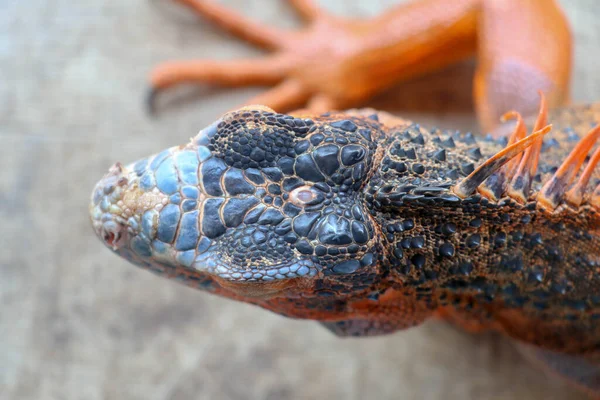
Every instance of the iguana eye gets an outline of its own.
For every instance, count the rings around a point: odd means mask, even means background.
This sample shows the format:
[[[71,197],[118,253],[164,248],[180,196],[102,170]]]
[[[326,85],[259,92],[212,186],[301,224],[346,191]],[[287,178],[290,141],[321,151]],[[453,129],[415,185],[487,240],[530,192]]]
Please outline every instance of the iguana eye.
[[[297,188],[290,192],[290,201],[294,204],[301,207],[305,206],[314,205],[322,202],[325,198],[323,194],[318,190],[310,186],[306,185]]]

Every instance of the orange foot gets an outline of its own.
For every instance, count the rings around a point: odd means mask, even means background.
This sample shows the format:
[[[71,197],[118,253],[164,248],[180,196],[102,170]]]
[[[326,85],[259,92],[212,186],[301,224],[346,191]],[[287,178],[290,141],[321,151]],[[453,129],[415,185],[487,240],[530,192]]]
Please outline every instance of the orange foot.
[[[273,52],[264,58],[230,61],[176,61],[160,65],[151,74],[152,89],[149,104],[153,107],[156,96],[161,90],[181,83],[192,82],[232,87],[256,85],[273,85],[270,89],[250,100],[245,104],[263,104],[283,113],[303,106],[316,113],[361,105],[374,95],[400,81],[430,72],[469,57],[477,56],[478,66],[474,80],[476,110],[482,127],[490,131],[507,109],[514,109],[526,116],[536,112],[539,89],[546,93],[550,106],[559,105],[568,95],[571,55],[571,42],[567,21],[554,0],[503,0],[501,4],[494,0],[422,0],[400,5],[375,18],[360,20],[333,16],[316,7],[311,0],[288,0],[307,23],[297,32],[278,29],[255,23],[211,1],[203,0],[174,0],[242,39]]]
[[[311,110],[324,111],[354,102],[348,98],[360,96],[353,83],[339,89],[340,80],[352,78],[339,76],[353,72],[348,70],[348,59],[357,53],[357,43],[360,36],[356,24],[330,15],[317,8],[310,0],[288,0],[307,23],[307,27],[295,32],[260,25],[210,1],[194,0],[173,0],[187,6],[195,12],[236,36],[259,47],[273,51],[271,55],[262,58],[230,61],[213,61],[209,60],[168,62],[157,67],[151,74],[151,105],[160,90],[186,82],[207,83],[220,86],[237,87],[256,85],[274,85],[273,88],[250,100],[245,104],[263,104],[282,112],[307,105]],[[333,80],[326,76],[336,76]]]

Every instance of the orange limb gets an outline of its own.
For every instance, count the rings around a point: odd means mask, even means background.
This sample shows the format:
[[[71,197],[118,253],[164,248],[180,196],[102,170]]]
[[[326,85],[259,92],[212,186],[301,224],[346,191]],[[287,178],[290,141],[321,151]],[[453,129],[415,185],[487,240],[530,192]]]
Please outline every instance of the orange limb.
[[[288,0],[291,6],[296,10],[299,15],[307,21],[312,21],[324,15],[321,11],[315,4],[312,0]]]
[[[246,41],[254,44],[259,47],[269,49],[274,49],[280,47],[288,33],[282,30],[269,27],[252,21],[230,10],[211,1],[195,0],[173,0],[188,7],[202,17],[239,38]]]
[[[474,84],[475,105],[482,128],[492,131],[500,116],[508,109],[514,109],[526,117],[536,109],[538,89],[547,93],[550,107],[557,105],[567,99],[571,61],[571,38],[566,20],[555,0],[420,0],[394,7],[378,17],[362,20],[334,17],[318,8],[311,0],[288,0],[307,23],[299,31],[289,31],[267,27],[249,20],[209,0],[174,0],[239,37],[263,48],[274,51],[273,55],[255,62],[266,67],[258,79],[255,72],[250,73],[255,79],[237,79],[229,82],[224,75],[243,76],[251,61],[224,63],[229,69],[221,74],[205,72],[222,67],[219,63],[205,61],[169,63],[158,67],[152,75],[153,93],[174,85],[189,82],[227,86],[248,85],[274,85],[292,79],[302,90],[282,92],[288,99],[275,98],[279,89],[257,99],[266,101],[279,112],[290,111],[302,96],[302,106],[321,111],[326,108],[348,108],[362,105],[373,96],[400,81],[429,73],[466,58],[476,56],[478,63]],[[278,64],[286,59],[284,67]]]
[[[248,104],[269,104],[272,109],[289,109],[296,108],[302,105],[310,95],[307,92],[299,82],[293,79],[288,79],[273,88],[262,93],[248,101]]]
[[[499,116],[506,110],[515,109],[526,117],[535,114],[538,104],[538,91],[546,93],[549,108],[563,104],[568,100],[572,58],[572,41],[569,25],[556,0],[491,0],[482,2],[481,26],[478,32],[477,67],[474,83],[475,106],[481,127],[492,129]]]

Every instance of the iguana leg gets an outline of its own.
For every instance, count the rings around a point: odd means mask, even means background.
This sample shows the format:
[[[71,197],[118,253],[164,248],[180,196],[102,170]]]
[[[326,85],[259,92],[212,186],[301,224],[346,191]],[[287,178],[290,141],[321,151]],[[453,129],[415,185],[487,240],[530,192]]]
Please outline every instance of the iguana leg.
[[[227,87],[241,87],[255,85],[272,85],[282,82],[293,66],[293,60],[282,55],[274,55],[269,57],[256,59],[229,61],[214,61],[210,60],[188,61],[175,61],[162,64],[155,68],[151,75],[152,88],[149,95],[148,103],[150,110],[154,111],[156,95],[162,90],[175,85],[188,82],[200,82]],[[266,99],[265,104],[274,104],[276,99]],[[250,104],[258,104],[256,101]]]
[[[211,1],[193,0],[173,0],[188,7],[196,13],[209,21],[243,40],[247,41],[254,44],[259,47],[267,49],[274,49],[280,47],[287,34],[285,31],[254,22],[230,10]]]
[[[302,18],[309,22],[314,20],[324,14],[321,9],[316,6],[312,0],[288,0],[292,6]]]
[[[518,111],[525,117],[535,115],[539,104],[538,90],[545,92],[549,108],[553,108],[568,101],[572,56],[572,40],[567,20],[555,0],[489,0],[483,2],[478,27],[477,67],[474,83],[474,95],[477,114],[482,127],[490,129],[495,125],[502,114],[510,110]]]
[[[272,50],[274,54],[253,64],[249,61],[216,63],[207,61],[170,63],[161,66],[151,75],[154,92],[181,83],[193,81],[227,86],[277,84],[283,85],[248,102],[261,101],[281,112],[305,105],[315,111],[331,108],[348,108],[362,104],[376,94],[398,82],[431,72],[463,59],[476,56],[478,63],[474,84],[474,95],[477,114],[483,128],[488,131],[495,127],[500,116],[511,108],[526,116],[535,112],[538,101],[538,89],[546,93],[550,108],[567,100],[571,60],[571,38],[567,22],[555,0],[422,0],[400,5],[375,18],[360,20],[335,17],[319,9],[309,0],[288,0],[306,21],[306,25],[298,31],[289,31],[267,27],[250,21],[210,1],[196,0],[174,0],[186,5],[219,26],[260,47]],[[228,80],[226,75],[245,76],[247,67],[253,79]],[[265,68],[251,69],[254,64]]]

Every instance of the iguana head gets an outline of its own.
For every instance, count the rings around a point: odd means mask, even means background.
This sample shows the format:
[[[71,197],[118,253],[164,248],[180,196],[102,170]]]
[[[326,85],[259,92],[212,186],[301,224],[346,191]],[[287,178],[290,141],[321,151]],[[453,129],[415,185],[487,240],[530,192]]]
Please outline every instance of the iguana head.
[[[187,144],[171,148],[129,165],[115,164],[94,189],[90,210],[95,231],[108,247],[137,265],[191,282],[200,282],[207,288],[219,286],[236,296],[268,297],[312,286],[317,279],[326,280],[343,292],[346,284],[348,292],[367,287],[380,278],[379,261],[383,256],[381,236],[362,195],[366,184],[381,162],[385,134],[376,118],[359,118],[331,114],[312,119],[278,114],[269,109],[257,107],[230,112],[203,130]]]

